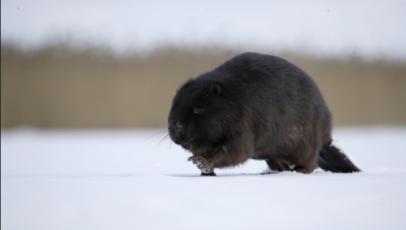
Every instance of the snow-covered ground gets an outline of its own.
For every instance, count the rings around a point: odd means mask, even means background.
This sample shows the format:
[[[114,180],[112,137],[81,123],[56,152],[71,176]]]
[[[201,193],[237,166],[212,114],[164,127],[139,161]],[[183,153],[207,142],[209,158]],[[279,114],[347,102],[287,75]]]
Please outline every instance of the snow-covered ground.
[[[200,177],[198,171],[186,160],[189,155],[164,137],[165,130],[56,130],[52,131],[23,129],[1,132],[1,228],[7,230],[57,230],[62,229],[73,230],[152,229],[201,230],[218,229],[377,229],[406,229],[406,127],[400,128],[340,128],[335,133],[336,143],[365,171],[357,174],[337,174],[327,173],[319,170],[310,175],[295,173],[284,173],[265,175],[258,174],[266,169],[265,162],[251,161],[238,168],[217,171],[218,177]]]

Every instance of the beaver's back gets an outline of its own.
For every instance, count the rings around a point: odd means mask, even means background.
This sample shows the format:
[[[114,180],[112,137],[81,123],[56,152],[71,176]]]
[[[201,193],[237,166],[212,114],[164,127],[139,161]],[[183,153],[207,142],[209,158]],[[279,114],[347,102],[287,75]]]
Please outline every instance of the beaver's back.
[[[240,103],[245,110],[245,119],[249,119],[252,125],[252,129],[256,137],[256,148],[258,152],[267,151],[271,148],[277,148],[278,144],[289,142],[305,141],[303,136],[308,135],[320,140],[310,140],[316,142],[320,145],[330,141],[331,123],[330,113],[326,104],[318,88],[313,80],[302,70],[284,59],[274,56],[255,53],[244,53],[231,59],[213,71],[221,73],[221,79],[216,78],[217,81],[221,81],[224,85],[230,88],[230,92],[236,95],[236,103]],[[292,140],[295,139],[302,138],[301,140]]]

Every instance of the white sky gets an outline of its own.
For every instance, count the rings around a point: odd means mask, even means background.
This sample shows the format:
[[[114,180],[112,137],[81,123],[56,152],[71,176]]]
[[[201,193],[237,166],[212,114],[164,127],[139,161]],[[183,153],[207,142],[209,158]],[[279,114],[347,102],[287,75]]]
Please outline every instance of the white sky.
[[[330,54],[357,53],[368,56],[383,56],[406,59],[406,0],[361,0],[357,1],[343,0],[261,1],[257,0],[243,1],[230,0],[222,1],[209,0],[201,1],[174,0],[168,1],[146,0],[137,1],[89,0],[85,1],[75,0],[1,0],[1,26],[2,40],[15,41],[27,47],[35,47],[54,39],[67,39],[73,41],[108,45],[120,52],[130,49],[149,49],[163,44],[196,45],[217,44],[253,50],[272,49],[310,50],[317,54]]]

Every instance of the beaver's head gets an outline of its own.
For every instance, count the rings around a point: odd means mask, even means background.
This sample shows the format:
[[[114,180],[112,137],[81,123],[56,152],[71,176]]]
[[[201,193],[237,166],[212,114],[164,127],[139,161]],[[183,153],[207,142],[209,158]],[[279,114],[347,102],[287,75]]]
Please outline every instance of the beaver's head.
[[[182,86],[178,91],[172,103],[168,121],[168,128],[171,139],[176,143],[196,154],[205,152],[222,145],[226,140],[227,134],[235,119],[236,114],[233,110],[233,104],[231,101],[226,88],[220,83],[206,79],[197,78],[189,81]]]

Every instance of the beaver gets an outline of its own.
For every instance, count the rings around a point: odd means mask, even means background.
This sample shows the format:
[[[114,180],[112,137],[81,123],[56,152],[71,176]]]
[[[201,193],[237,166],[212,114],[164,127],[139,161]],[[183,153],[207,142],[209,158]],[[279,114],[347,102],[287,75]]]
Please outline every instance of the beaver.
[[[176,143],[193,154],[189,159],[201,170],[201,175],[208,176],[215,176],[214,169],[239,165],[250,159],[265,160],[270,169],[274,171],[295,171],[305,173],[310,173],[318,167],[326,171],[347,173],[360,171],[343,152],[332,144],[332,121],[331,114],[319,89],[311,77],[295,65],[280,57],[269,55],[249,52],[235,56],[223,64],[184,83],[178,90],[173,100],[168,119],[168,129],[170,138]]]

